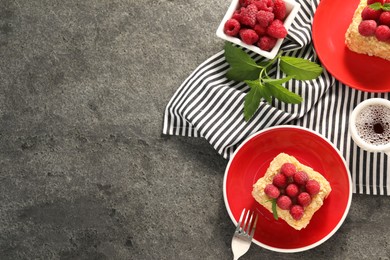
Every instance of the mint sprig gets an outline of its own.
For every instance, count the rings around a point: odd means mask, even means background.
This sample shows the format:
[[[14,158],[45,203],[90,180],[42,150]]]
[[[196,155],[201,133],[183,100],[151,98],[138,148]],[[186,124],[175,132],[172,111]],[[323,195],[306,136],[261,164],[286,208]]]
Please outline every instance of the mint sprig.
[[[370,8],[377,11],[381,9],[384,11],[390,11],[390,3],[386,3],[382,4],[380,2],[376,2],[374,3],[369,5]]]
[[[275,220],[278,220],[278,215],[276,205],[277,207],[277,203],[276,199],[272,199],[272,208],[273,216]]]
[[[275,220],[278,220],[277,204],[277,199],[268,199],[270,200],[266,200],[265,202],[269,202],[273,205],[271,206],[272,210],[273,216]]]
[[[273,98],[285,103],[298,104],[302,102],[302,97],[295,93],[288,90],[282,85],[292,79],[301,80],[311,80],[316,78],[322,73],[323,69],[316,63],[301,58],[282,56],[280,52],[274,59],[258,63],[253,59],[244,51],[240,48],[234,46],[227,41],[224,48],[225,52],[225,57],[231,68],[226,72],[226,77],[232,80],[245,82],[250,88],[250,90],[245,97],[244,106],[244,117],[247,122],[253,116],[259,107],[261,99],[265,99],[270,104]],[[279,61],[280,68],[287,76],[277,79],[271,78],[268,74],[269,69],[274,63]]]

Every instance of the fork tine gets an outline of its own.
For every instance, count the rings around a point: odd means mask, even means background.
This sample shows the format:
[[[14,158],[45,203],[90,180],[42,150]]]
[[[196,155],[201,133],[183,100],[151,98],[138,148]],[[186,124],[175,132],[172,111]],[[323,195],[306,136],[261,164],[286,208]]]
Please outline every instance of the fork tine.
[[[248,219],[250,214],[250,210],[249,209],[246,213],[246,216],[244,221],[242,225],[242,230],[245,234],[247,231],[249,226],[247,225],[249,224]]]
[[[235,232],[238,232],[240,229],[243,218],[245,211],[245,207],[242,212],[238,223],[237,222],[237,226]]]
[[[252,239],[255,231],[258,218],[258,216],[256,213],[256,217],[252,226],[252,228],[250,232],[250,236]]]
[[[251,221],[252,223],[253,213],[251,214],[250,210],[248,210],[247,214],[243,228],[243,230],[245,233],[249,233],[250,229]]]

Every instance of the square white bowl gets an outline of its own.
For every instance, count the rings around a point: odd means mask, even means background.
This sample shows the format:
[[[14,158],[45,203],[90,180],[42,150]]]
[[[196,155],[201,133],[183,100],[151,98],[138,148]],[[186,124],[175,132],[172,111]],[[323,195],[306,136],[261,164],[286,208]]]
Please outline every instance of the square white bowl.
[[[239,8],[239,0],[232,0],[232,1],[216,32],[217,36],[225,40],[244,47],[269,59],[273,59],[277,54],[284,39],[278,39],[274,48],[270,51],[265,51],[254,45],[249,45],[240,40],[239,38],[227,35],[224,32],[224,26],[227,20],[232,18],[234,11]],[[288,31],[300,8],[300,4],[292,0],[284,0],[286,7],[286,11],[287,15],[284,21],[284,25],[287,31]]]

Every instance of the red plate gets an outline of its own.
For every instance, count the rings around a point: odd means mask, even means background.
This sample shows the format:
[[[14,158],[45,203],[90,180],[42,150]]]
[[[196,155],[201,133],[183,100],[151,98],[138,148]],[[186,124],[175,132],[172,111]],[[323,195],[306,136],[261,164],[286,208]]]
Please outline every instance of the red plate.
[[[342,7],[340,1],[328,0],[322,0],[319,5],[314,16],[312,36],[315,49],[324,67],[336,78],[340,81],[349,86],[356,89],[369,92],[390,92],[390,62],[377,57],[371,57],[367,55],[354,53],[347,48],[345,44],[345,33],[351,22],[354,13],[360,1],[356,0],[342,1]]]
[[[229,162],[225,173],[223,186],[225,204],[232,221],[236,225],[243,208],[256,210],[259,214],[259,218],[254,238],[254,243],[271,250],[281,252],[297,252],[310,249],[322,243],[332,236],[341,225],[349,211],[352,195],[352,184],[350,174],[344,160],[336,148],[328,141],[316,133],[308,129],[292,126],[279,126],[268,128],[259,132],[248,139],[239,147]],[[294,156],[302,163],[321,173],[330,183],[332,190],[324,204],[314,215],[308,226],[304,229],[298,231],[289,226],[284,220],[275,220],[270,212],[254,200],[251,194],[253,184],[264,175],[271,161],[281,152]]]

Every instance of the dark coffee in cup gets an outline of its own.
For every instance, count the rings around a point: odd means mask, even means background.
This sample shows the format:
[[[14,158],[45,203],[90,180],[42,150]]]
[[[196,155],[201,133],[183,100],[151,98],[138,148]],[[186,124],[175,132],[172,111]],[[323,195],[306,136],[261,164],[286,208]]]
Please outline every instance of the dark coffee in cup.
[[[374,145],[385,145],[390,143],[390,108],[386,106],[377,104],[375,105],[370,105],[361,110],[359,114],[356,117],[355,123],[357,132],[361,139],[362,139],[367,143]]]

